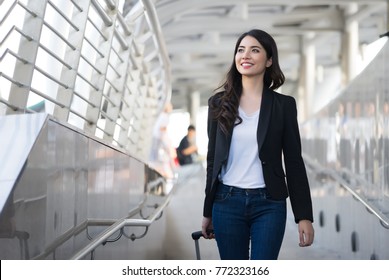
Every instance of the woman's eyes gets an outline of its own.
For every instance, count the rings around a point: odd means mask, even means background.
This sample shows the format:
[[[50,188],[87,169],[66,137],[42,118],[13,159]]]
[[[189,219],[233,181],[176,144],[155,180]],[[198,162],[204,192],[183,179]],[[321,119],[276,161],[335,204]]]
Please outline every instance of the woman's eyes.
[[[259,49],[253,48],[255,49],[250,50],[255,53],[259,53],[261,51]],[[239,48],[237,52],[242,53],[246,50],[242,48],[240,50]]]

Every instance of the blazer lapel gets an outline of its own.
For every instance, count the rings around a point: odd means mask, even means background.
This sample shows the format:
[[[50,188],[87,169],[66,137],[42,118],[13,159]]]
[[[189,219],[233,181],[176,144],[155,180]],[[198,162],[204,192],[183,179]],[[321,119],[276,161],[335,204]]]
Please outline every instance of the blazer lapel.
[[[264,141],[268,128],[270,121],[272,107],[273,101],[274,96],[271,90],[267,88],[266,87],[263,91],[262,99],[261,104],[260,113],[257,130],[258,151],[260,151]]]

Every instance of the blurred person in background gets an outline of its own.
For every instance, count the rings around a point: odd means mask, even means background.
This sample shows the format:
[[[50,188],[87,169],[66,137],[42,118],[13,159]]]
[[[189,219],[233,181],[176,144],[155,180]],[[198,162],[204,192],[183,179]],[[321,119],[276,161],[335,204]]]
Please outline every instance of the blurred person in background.
[[[189,125],[187,130],[187,134],[183,137],[179,144],[179,145],[176,150],[178,160],[180,165],[185,165],[194,163],[196,160],[198,149],[196,143],[196,129],[194,125]]]
[[[176,157],[175,150],[173,147],[172,142],[167,132],[167,128],[169,124],[170,113],[171,113],[173,108],[171,103],[167,103],[164,108],[163,112],[158,117],[153,129],[152,140],[152,145],[150,153],[150,165],[163,175],[169,178],[174,178],[174,158]]]

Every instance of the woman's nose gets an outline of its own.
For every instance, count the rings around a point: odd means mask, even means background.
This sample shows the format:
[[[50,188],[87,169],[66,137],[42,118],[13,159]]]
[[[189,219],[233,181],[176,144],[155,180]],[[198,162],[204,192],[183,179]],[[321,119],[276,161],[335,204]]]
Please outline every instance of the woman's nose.
[[[244,57],[242,58],[246,58],[250,57],[250,52],[246,50],[247,51],[244,51],[242,55]]]

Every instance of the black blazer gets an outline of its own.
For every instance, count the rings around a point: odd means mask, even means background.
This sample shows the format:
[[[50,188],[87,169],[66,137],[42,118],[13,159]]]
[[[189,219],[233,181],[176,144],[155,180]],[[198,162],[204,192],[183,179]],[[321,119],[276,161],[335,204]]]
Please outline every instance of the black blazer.
[[[312,204],[308,180],[304,163],[301,154],[301,143],[297,117],[297,109],[295,99],[290,96],[283,95],[266,88],[263,92],[257,131],[257,138],[259,157],[262,164],[264,178],[266,186],[270,195],[274,199],[284,199],[289,196],[296,223],[304,218],[313,222]],[[227,162],[231,140],[232,130],[227,137],[221,130],[216,120],[213,119],[209,109],[208,114],[208,137],[207,170],[205,196],[203,215],[206,217],[212,217],[212,207],[218,182],[218,176],[221,170],[222,165]],[[222,92],[214,95],[208,101],[209,105],[213,102],[217,103]],[[286,172],[285,173],[282,162],[283,158]]]

